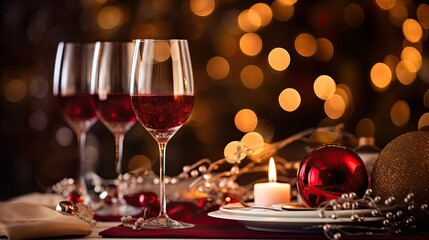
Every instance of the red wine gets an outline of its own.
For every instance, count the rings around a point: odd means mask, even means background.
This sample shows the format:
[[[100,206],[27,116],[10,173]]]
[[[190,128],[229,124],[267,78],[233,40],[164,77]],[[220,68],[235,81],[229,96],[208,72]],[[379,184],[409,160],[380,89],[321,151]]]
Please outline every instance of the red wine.
[[[88,126],[96,120],[97,116],[91,99],[91,95],[88,93],[75,93],[77,94],[66,96],[57,96],[58,103],[65,118],[70,121],[72,125],[76,126]]]
[[[167,131],[173,128],[180,127],[189,117],[193,107],[194,97],[193,95],[138,95],[136,96],[132,96],[132,102],[137,118],[146,128],[161,131]]]
[[[93,100],[98,114],[101,120],[111,131],[120,130],[127,130],[136,120],[136,119],[131,103],[131,98],[129,94],[121,93],[108,93],[105,99],[101,100],[98,94],[93,95]]]

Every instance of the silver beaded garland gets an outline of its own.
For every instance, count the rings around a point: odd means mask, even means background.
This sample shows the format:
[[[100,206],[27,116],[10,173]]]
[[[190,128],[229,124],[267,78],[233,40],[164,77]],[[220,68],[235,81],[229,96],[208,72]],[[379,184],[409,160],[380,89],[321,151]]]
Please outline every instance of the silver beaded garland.
[[[410,193],[404,198],[403,203],[398,203],[394,197],[389,197],[384,201],[378,196],[372,197],[373,191],[369,188],[362,198],[358,198],[354,193],[342,194],[340,198],[327,201],[319,206],[319,216],[323,218],[328,209],[335,212],[329,215],[329,218],[336,219],[338,215],[335,211],[362,209],[371,209],[371,217],[382,217],[383,221],[382,222],[383,226],[379,228],[370,227],[358,225],[348,225],[344,228],[342,225],[326,224],[322,228],[326,237],[332,240],[339,239],[344,235],[363,235],[386,234],[408,232],[417,230],[416,219],[416,211],[419,209],[429,215],[428,204],[426,203],[417,208],[414,201],[414,194]],[[353,212],[350,218],[353,222],[365,222],[365,216],[354,213]],[[390,211],[383,211],[388,209]]]

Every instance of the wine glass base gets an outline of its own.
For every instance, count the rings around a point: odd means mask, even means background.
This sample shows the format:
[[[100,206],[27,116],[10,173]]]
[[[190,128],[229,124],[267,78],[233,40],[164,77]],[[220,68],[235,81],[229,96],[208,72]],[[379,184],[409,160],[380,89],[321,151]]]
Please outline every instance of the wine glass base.
[[[141,209],[127,204],[114,204],[112,205],[101,209],[96,211],[96,215],[101,216],[133,216],[141,213],[142,211]]]
[[[170,217],[166,216],[158,216],[158,217],[151,219],[147,220],[141,227],[141,228],[146,229],[179,229],[190,228],[194,227],[194,224],[186,223],[171,219]]]

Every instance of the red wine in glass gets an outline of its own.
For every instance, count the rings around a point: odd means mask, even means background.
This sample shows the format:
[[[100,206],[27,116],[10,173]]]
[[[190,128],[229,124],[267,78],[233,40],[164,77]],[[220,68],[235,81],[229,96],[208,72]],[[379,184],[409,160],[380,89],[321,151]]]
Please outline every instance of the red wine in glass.
[[[77,93],[73,95],[63,96],[57,96],[58,103],[61,110],[64,116],[75,128],[80,126],[84,127],[86,125],[92,125],[92,123],[96,121],[97,117],[91,98],[91,95],[88,93]]]
[[[138,119],[146,128],[161,131],[166,131],[170,129],[182,126],[189,116],[192,110],[194,101],[194,95],[180,95],[176,96],[172,95],[136,95],[132,97],[132,102]]]
[[[130,95],[126,93],[108,93],[105,97],[101,98],[98,94],[93,94],[92,98],[98,114],[101,120],[112,132],[121,131],[127,131],[136,121],[136,117],[132,108]]]

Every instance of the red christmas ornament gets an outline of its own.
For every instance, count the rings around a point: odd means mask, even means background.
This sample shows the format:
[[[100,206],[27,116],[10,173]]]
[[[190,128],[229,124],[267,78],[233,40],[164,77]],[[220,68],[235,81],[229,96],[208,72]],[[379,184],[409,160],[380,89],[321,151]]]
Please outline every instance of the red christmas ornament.
[[[158,197],[154,192],[144,192],[139,195],[139,202],[141,207],[146,207],[147,211],[148,217],[154,217],[159,213],[160,205]]]
[[[75,204],[78,203],[83,203],[84,201],[84,197],[79,191],[75,190],[74,190],[72,191],[71,191],[69,195],[68,195],[66,199],[71,202]]]
[[[356,152],[345,146],[338,144],[324,144],[312,150],[308,154],[303,160],[300,165],[297,176],[297,187],[300,195],[304,202],[311,207],[316,207],[323,202],[329,200],[339,198],[344,193],[349,193],[353,192],[362,198],[368,186],[368,174],[364,163]]]

